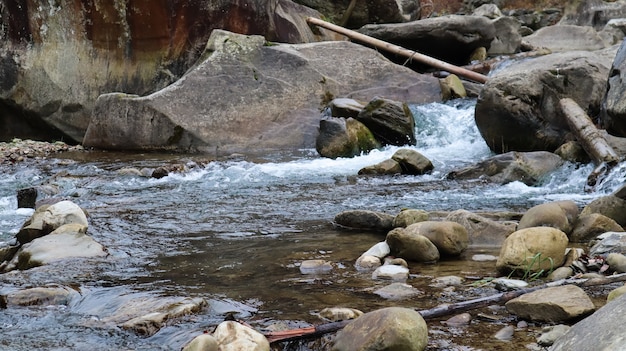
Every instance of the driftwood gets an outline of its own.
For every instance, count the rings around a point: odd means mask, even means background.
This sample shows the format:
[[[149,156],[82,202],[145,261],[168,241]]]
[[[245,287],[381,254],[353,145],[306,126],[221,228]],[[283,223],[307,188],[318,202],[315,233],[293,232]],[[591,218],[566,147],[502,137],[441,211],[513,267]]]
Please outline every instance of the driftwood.
[[[457,303],[440,305],[430,309],[422,310],[418,311],[425,320],[429,320],[448,315],[459,313],[470,310],[488,306],[497,303],[504,303],[512,299],[523,295],[532,292],[551,287],[566,285],[574,285],[585,287],[603,285],[619,282],[626,281],[626,273],[622,273],[600,278],[582,279],[573,278],[563,279],[532,287],[519,289]],[[291,341],[315,338],[333,332],[340,330],[352,321],[350,320],[343,320],[345,321],[333,322],[311,327],[275,332],[266,333],[265,335],[270,343]]]
[[[345,28],[337,25],[332,24],[317,18],[308,17],[306,21],[310,24],[316,25],[341,34],[349,38],[390,52],[405,57],[409,60],[414,60],[431,66],[438,69],[443,70],[480,83],[484,83],[488,80],[486,76],[476,72],[462,68],[414,51],[392,44],[386,42]]]
[[[574,133],[577,139],[583,148],[593,161],[596,167],[587,180],[587,185],[591,188],[603,180],[613,167],[619,163],[620,157],[616,152],[608,143],[601,133],[595,126],[590,118],[586,113],[575,101],[570,98],[565,98],[560,100],[560,107],[567,120],[568,125],[572,133]]]

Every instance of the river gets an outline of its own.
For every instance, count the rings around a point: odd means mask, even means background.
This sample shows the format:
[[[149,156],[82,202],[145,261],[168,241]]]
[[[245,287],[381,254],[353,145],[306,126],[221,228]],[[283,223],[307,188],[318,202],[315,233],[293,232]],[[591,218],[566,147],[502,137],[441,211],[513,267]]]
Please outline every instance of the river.
[[[433,174],[416,176],[356,177],[358,169],[387,159],[399,148],[390,147],[350,159],[324,159],[312,150],[254,156],[236,156],[205,163],[201,156],[102,152],[63,153],[43,161],[28,161],[12,166],[3,166],[0,182],[0,242],[9,243],[32,211],[17,208],[16,191],[22,187],[46,184],[57,196],[71,199],[89,213],[89,235],[108,248],[109,256],[99,260],[72,260],[43,267],[0,275],[0,295],[30,287],[59,285],[73,288],[78,293],[67,305],[12,307],[0,310],[0,350],[176,350],[204,330],[212,330],[229,312],[260,330],[279,322],[294,327],[322,323],[317,313],[324,307],[345,306],[367,311],[386,306],[397,305],[421,309],[482,293],[478,290],[452,292],[431,286],[432,277],[448,275],[486,277],[495,275],[493,262],[475,262],[468,259],[475,253],[497,254],[497,248],[472,248],[459,259],[431,265],[411,264],[411,278],[406,282],[424,291],[421,296],[401,301],[387,301],[371,291],[390,282],[372,280],[371,275],[354,270],[354,261],[362,252],[385,238],[382,234],[336,230],[331,223],[334,216],[343,210],[364,209],[396,214],[405,207],[433,211],[522,211],[542,202],[569,199],[583,205],[598,196],[609,192],[622,182],[620,170],[594,193],[584,193],[584,184],[592,166],[568,164],[533,188],[518,182],[503,185],[445,180],[446,173],[492,155],[473,124],[474,99],[414,106],[418,141],[414,148],[432,160],[435,167]],[[512,320],[505,316],[499,323],[484,323],[471,330],[451,330],[432,322],[429,350],[508,350],[533,341],[533,332],[519,333],[514,344],[493,340],[490,335]],[[188,297],[205,299],[209,304],[201,312],[169,322],[157,333],[147,338],[119,328],[117,317],[134,307],[148,314],[158,301],[173,301]],[[184,165],[184,170],[159,179],[120,174],[122,168],[153,168],[166,164]],[[301,275],[298,265],[304,260],[321,258],[333,262],[333,270],[326,275]],[[324,342],[287,345],[286,350],[326,349]]]

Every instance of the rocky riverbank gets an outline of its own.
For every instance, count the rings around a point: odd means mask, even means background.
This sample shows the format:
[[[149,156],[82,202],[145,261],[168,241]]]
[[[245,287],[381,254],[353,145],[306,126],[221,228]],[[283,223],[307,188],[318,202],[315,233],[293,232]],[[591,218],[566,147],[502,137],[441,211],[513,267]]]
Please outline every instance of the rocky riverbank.
[[[11,142],[0,142],[0,164],[12,164],[21,162],[30,159],[40,159],[52,156],[61,152],[74,151],[82,151],[85,149],[80,145],[69,145],[63,142],[46,142],[30,140],[13,139]]]

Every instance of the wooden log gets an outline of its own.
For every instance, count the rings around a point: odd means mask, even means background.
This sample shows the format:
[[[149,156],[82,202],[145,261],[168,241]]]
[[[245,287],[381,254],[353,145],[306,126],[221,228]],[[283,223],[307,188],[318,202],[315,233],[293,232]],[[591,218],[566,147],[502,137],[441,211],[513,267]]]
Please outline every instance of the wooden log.
[[[583,148],[593,161],[596,167],[587,180],[587,185],[591,188],[603,180],[613,167],[617,165],[620,161],[620,157],[616,152],[608,143],[601,132],[596,128],[591,119],[581,107],[572,98],[562,98],[559,103],[562,111],[566,118],[570,130],[576,137]]]
[[[487,82],[487,76],[451,64],[411,50],[406,49],[400,46],[392,44],[386,42],[345,28],[337,25],[332,24],[317,18],[308,17],[306,21],[310,24],[319,26],[341,34],[349,38],[401,56],[405,57],[409,60],[414,60],[431,66],[438,69],[446,71],[476,82],[483,83]]]
[[[626,273],[621,273],[600,278],[584,279],[573,278],[563,279],[528,288],[524,288],[520,289],[456,303],[440,305],[430,309],[422,310],[418,311],[425,320],[429,320],[448,315],[459,313],[466,311],[491,305],[495,303],[504,303],[512,299],[523,295],[532,292],[551,287],[566,285],[574,285],[584,287],[603,285],[626,281]],[[297,329],[284,331],[267,333],[265,335],[270,343],[292,341],[312,338],[321,336],[325,334],[337,331],[345,327],[352,320],[344,320],[346,321],[333,322],[311,327]]]

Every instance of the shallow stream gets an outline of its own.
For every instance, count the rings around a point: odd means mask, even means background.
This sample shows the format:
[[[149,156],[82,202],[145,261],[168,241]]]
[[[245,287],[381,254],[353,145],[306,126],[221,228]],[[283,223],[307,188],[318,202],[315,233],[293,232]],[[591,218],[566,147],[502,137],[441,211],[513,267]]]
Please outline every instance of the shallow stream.
[[[0,241],[9,242],[33,211],[17,208],[15,193],[20,188],[45,184],[52,196],[69,198],[89,212],[89,235],[107,247],[110,257],[93,261],[73,260],[54,265],[0,275],[0,296],[24,288],[52,285],[70,286],[79,293],[67,306],[11,307],[0,311],[0,350],[176,350],[204,330],[211,330],[230,313],[260,330],[280,322],[292,327],[323,323],[317,312],[326,307],[343,306],[369,311],[386,306],[403,306],[420,309],[495,293],[494,291],[470,286],[471,280],[495,276],[494,262],[475,262],[470,259],[476,252],[497,255],[497,248],[471,248],[457,260],[447,260],[430,265],[412,263],[409,284],[423,291],[418,297],[390,302],[372,292],[390,281],[377,281],[353,268],[357,256],[384,238],[384,233],[344,231],[333,228],[332,219],[339,212],[358,208],[396,214],[405,207],[432,211],[523,211],[542,202],[569,199],[582,205],[614,189],[623,182],[623,168],[619,168],[596,193],[584,193],[584,184],[592,166],[568,164],[534,188],[518,182],[503,185],[445,180],[446,173],[492,155],[473,124],[474,100],[458,100],[443,104],[412,106],[417,122],[418,144],[413,147],[433,161],[435,172],[424,176],[356,177],[359,168],[386,160],[399,148],[391,147],[355,158],[331,160],[319,157],[314,149],[252,157],[237,156],[206,163],[207,158],[191,155],[136,154],[105,152],[63,153],[54,158],[2,167],[0,182]],[[539,326],[516,331],[512,342],[494,340],[493,334],[507,324],[517,325],[502,309],[492,308],[481,311],[497,317],[495,321],[478,321],[462,328],[447,328],[437,321],[429,322],[430,338],[429,350],[517,350],[532,342]],[[200,297],[206,299],[209,305],[199,313],[171,321],[154,336],[144,337],[119,328],[114,318],[135,306],[147,314],[155,300]],[[120,174],[122,168],[153,168],[166,164],[184,165],[184,170],[159,179]],[[302,275],[297,265],[304,260],[321,258],[333,262],[333,271],[323,275]],[[465,277],[468,284],[463,288],[449,289],[432,286],[432,278],[450,275]],[[327,349],[326,339],[311,343],[291,343],[282,347],[291,350]]]

